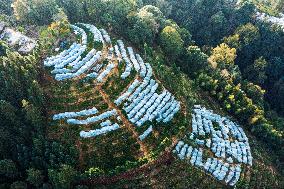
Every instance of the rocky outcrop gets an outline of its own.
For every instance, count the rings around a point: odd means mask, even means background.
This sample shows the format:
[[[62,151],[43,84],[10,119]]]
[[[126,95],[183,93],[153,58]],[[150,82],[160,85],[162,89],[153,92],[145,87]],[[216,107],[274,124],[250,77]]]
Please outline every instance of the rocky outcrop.
[[[5,41],[8,45],[18,51],[19,53],[26,54],[30,53],[35,47],[36,45],[36,41],[33,39],[26,36],[19,32],[14,30],[14,29],[7,27],[5,23],[4,22],[0,22],[0,40],[1,40]]]

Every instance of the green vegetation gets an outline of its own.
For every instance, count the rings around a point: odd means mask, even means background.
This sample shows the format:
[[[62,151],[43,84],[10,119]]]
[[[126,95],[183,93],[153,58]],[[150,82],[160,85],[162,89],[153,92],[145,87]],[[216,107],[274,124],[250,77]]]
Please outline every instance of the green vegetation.
[[[165,53],[169,54],[169,56],[174,58],[179,56],[181,54],[183,47],[184,43],[180,35],[176,29],[170,26],[166,26],[162,31],[160,35],[161,45]]]
[[[182,138],[191,126],[191,111],[194,104],[201,104],[223,115],[229,115],[243,126],[248,136],[254,159],[253,166],[245,170],[235,188],[284,188],[284,144],[283,140],[284,130],[284,33],[283,28],[255,19],[256,10],[277,16],[283,9],[283,1],[246,1],[236,5],[234,1],[222,0],[157,0],[153,1],[141,0],[28,0],[5,0],[0,6],[0,21],[9,21],[9,25],[31,31],[30,26],[35,25],[34,32],[38,33],[38,47],[31,53],[25,56],[11,50],[7,44],[0,40],[0,188],[135,188],[139,187],[202,188],[228,188],[203,172],[181,161],[176,160],[170,155],[163,164],[156,161],[163,159],[166,148],[170,147],[174,140]],[[80,39],[72,34],[69,23],[89,23],[106,29],[115,38],[123,37],[152,67],[156,78],[163,85],[158,89],[161,93],[164,87],[172,93],[182,104],[181,110],[169,124],[152,123],[155,132],[141,143],[149,150],[145,156],[138,140],[122,121],[120,131],[100,136],[92,140],[83,139],[77,134],[86,128],[82,126],[67,125],[65,121],[52,120],[52,115],[66,111],[79,111],[83,109],[95,107],[101,112],[112,110],[103,93],[113,102],[135,78],[134,72],[125,80],[120,80],[120,76],[125,68],[125,62],[121,62],[113,74],[98,89],[95,81],[70,80],[62,82],[55,81],[50,74],[50,70],[43,68],[43,60],[48,56],[59,54],[54,50],[59,46],[61,51]],[[87,48],[83,57],[92,49],[106,51],[102,43],[93,41],[94,34],[87,30]],[[148,123],[139,128],[135,128],[138,135],[142,134],[151,123]],[[117,180],[112,178],[125,173],[130,175]],[[99,124],[90,124],[87,129],[97,129]],[[107,184],[99,184],[107,177]]]

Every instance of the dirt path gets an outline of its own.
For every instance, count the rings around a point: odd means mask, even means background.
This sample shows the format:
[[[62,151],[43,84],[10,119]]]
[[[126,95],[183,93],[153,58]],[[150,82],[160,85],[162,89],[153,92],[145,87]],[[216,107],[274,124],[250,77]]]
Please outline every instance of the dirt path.
[[[103,89],[105,82],[111,77],[118,72],[118,61],[113,57],[109,60],[109,64],[111,63],[115,64],[115,68],[104,78],[102,82],[98,82],[95,78],[93,82],[93,86],[91,90],[94,94],[99,93],[105,103],[108,105],[109,109],[115,109],[118,115],[121,119],[123,123],[123,127],[127,129],[131,133],[133,137],[139,145],[141,154],[138,156],[146,157],[150,155],[149,149],[139,138],[139,134],[136,130],[136,126],[130,122],[126,116],[125,116],[120,108],[118,108],[110,97]],[[130,170],[125,173],[121,175],[115,176],[110,178],[115,180],[121,178],[126,178],[133,177],[133,173],[138,174],[144,171],[147,172],[148,175],[159,174],[160,168],[156,166],[172,160],[172,150],[178,141],[178,137],[172,137],[172,144],[165,149],[157,158],[157,159],[148,163],[141,167],[131,170]],[[89,90],[86,94],[81,94],[80,87],[76,86],[72,93],[79,99],[74,103],[69,103],[68,106],[77,105],[85,101],[86,99],[85,97],[89,94]],[[76,141],[76,146],[79,151],[79,166],[82,167],[84,163],[83,164],[83,159],[82,144],[80,140]],[[157,182],[154,176],[151,176],[150,182],[154,187]],[[84,74],[80,77],[74,78],[72,82],[76,82],[81,81],[81,79],[86,76]],[[102,51],[102,57],[106,57],[108,52],[105,47]],[[153,166],[157,169],[154,173],[149,172]],[[153,75],[154,79],[161,85],[163,84],[157,79],[156,75]],[[100,182],[101,181],[90,180],[86,181],[90,183]],[[131,82],[124,90],[122,93],[126,91],[131,84]],[[137,74],[134,79],[140,79]],[[156,131],[152,132],[157,135]],[[94,97],[90,97],[91,100]],[[103,61],[101,59],[99,62]],[[102,182],[107,182],[106,180]]]
[[[127,130],[131,132],[133,137],[135,138],[137,142],[140,146],[140,149],[143,154],[143,156],[147,156],[149,153],[148,149],[147,148],[139,139],[139,135],[135,130],[135,126],[131,123],[130,122],[124,115],[121,110],[116,107],[115,105],[110,99],[108,95],[108,94],[105,93],[101,87],[101,85],[97,85],[97,89],[100,93],[104,100],[108,105],[110,109],[116,109],[116,110],[118,114],[121,118],[122,121],[124,125],[127,129]]]
[[[83,167],[84,158],[83,155],[81,144],[82,144],[80,140],[77,140],[76,142],[76,146],[79,151],[79,167]]]
[[[112,76],[117,70],[118,65],[118,61],[113,59],[111,60],[110,60],[114,65],[115,63],[115,69],[114,69],[104,78],[103,82],[99,82],[99,84],[95,79],[94,82],[94,86],[95,91],[99,91],[99,92],[103,99],[105,103],[107,103],[110,109],[116,109],[116,110],[122,121],[127,130],[131,132],[133,137],[135,138],[137,142],[140,146],[140,151],[141,151],[143,156],[145,156],[149,155],[149,151],[146,146],[147,145],[144,145],[142,141],[139,140],[139,135],[135,130],[135,126],[126,118],[122,112],[111,100],[109,96],[102,88],[103,84],[104,85],[108,78]],[[136,76],[135,78],[137,78]]]

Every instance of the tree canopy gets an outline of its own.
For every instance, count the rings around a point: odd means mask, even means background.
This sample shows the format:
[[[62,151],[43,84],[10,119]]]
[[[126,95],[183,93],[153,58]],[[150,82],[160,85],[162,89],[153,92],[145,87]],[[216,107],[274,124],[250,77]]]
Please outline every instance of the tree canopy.
[[[149,177],[133,174],[144,165],[148,172],[148,166],[165,157],[159,155],[186,131],[192,129],[191,109],[194,105],[201,104],[229,117],[241,125],[250,140],[255,163],[248,172],[242,173],[236,188],[282,188],[284,143],[284,76],[284,32],[283,27],[258,18],[258,12],[277,17],[282,17],[284,0],[260,0],[241,1],[233,0],[82,0],[2,0],[0,6],[1,34],[6,28],[1,25],[14,28],[37,41],[37,47],[29,54],[21,54],[11,47],[8,42],[0,41],[0,188],[88,188],[85,184],[93,187],[92,182],[101,182],[110,177],[109,182],[118,174],[127,172],[126,177],[130,174],[133,181],[121,179],[114,188],[128,187],[135,188],[138,182],[144,187],[148,187],[153,175]],[[97,129],[99,125],[93,124],[86,127],[67,126],[65,122],[52,119],[51,115],[68,110],[75,112],[98,105],[100,111],[107,111],[120,93],[125,92],[126,87],[131,85],[131,79],[141,80],[131,71],[128,79],[121,81],[119,76],[133,64],[136,69],[141,71],[144,67],[135,67],[135,57],[139,62],[143,59],[147,70],[145,74],[152,73],[159,85],[155,91],[173,93],[169,102],[179,101],[180,110],[173,121],[164,125],[157,121],[146,122],[145,126],[134,128],[135,132],[142,134],[146,126],[153,127],[153,134],[145,141],[136,142],[137,134],[129,134],[127,123],[116,134],[108,133],[91,141],[76,137],[81,130]],[[66,55],[66,69],[54,69],[51,74],[43,65],[48,56],[61,53],[74,43],[80,43],[85,33],[75,32],[71,24],[81,27],[86,33],[87,37],[86,49],[78,58],[87,60],[88,52],[93,49],[105,55],[107,50],[117,56],[115,46],[121,38],[125,43],[125,50],[130,60],[121,60],[112,75],[103,83],[94,88],[95,80],[78,77],[74,80],[56,81],[53,77],[55,72],[73,72],[70,54]],[[168,168],[173,170],[162,171],[155,175],[155,182],[178,188],[183,186],[180,182],[185,183],[186,187],[205,187],[221,188],[224,183],[204,179],[206,175],[182,164],[185,162],[171,160],[171,165],[157,168],[162,170]],[[93,30],[83,23],[97,25],[106,40],[105,32],[112,36],[112,42],[104,43],[92,39],[95,35]],[[112,57],[91,70],[103,73],[104,66],[114,63]],[[141,92],[136,99],[145,97],[142,86],[135,91]],[[108,92],[111,103],[105,103],[108,99],[102,90],[97,93],[97,88]],[[146,144],[148,154],[140,158],[145,149],[139,144]],[[168,179],[172,174],[181,174],[182,178]],[[154,97],[142,102],[148,105],[153,102]],[[139,107],[140,113],[144,111],[153,111]],[[188,169],[187,173],[180,171],[180,167]],[[184,178],[185,174],[191,174],[188,180]],[[120,121],[118,117],[109,121]],[[204,150],[204,156],[209,155]]]
[[[181,37],[177,30],[173,27],[169,26],[166,26],[162,31],[160,35],[160,40],[161,45],[164,50],[164,52],[168,54],[174,59],[181,55],[183,49],[184,43],[184,42]]]

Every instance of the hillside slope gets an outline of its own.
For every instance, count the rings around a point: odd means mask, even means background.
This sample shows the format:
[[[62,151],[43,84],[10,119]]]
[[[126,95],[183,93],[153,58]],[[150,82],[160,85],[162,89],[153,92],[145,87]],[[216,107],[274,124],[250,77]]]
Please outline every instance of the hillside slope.
[[[47,59],[44,64],[48,66],[54,65],[55,69],[50,73],[56,73],[54,79],[46,74],[48,82],[47,85],[53,87],[46,87],[46,93],[50,95],[49,108],[50,123],[49,134],[50,138],[61,140],[64,143],[75,144],[78,148],[81,169],[93,167],[98,167],[105,171],[112,171],[116,166],[123,165],[128,161],[136,161],[147,157],[151,158],[150,152],[158,150],[158,146],[167,136],[171,141],[175,141],[174,136],[179,131],[178,127],[170,127],[169,121],[173,120],[171,124],[181,125],[185,120],[185,107],[181,107],[181,110],[176,117],[175,114],[180,110],[180,104],[169,91],[167,91],[159,81],[155,80],[150,64],[144,63],[140,55],[136,54],[138,58],[133,66],[128,58],[122,41],[118,41],[121,55],[116,44],[115,51],[106,33],[103,38],[99,31],[94,26],[84,25],[86,30],[94,35],[88,35],[93,38],[90,41],[82,29],[81,33],[83,37],[82,48],[86,50],[87,41],[90,43],[101,43],[100,49],[94,49],[86,53],[84,58],[80,61],[79,60],[84,53],[80,48],[69,52],[64,58],[66,61],[58,61],[54,58]],[[131,62],[135,61],[133,58],[134,54],[132,48],[127,48],[128,52],[132,52]],[[95,156],[94,160],[89,159]],[[78,130],[82,130],[79,135]],[[95,140],[89,139],[94,137]],[[90,31],[86,29],[90,27]],[[75,75],[80,72],[81,74]]]
[[[201,188],[213,185],[218,188],[222,186],[207,174],[180,160],[174,160],[175,155],[171,152],[176,143],[187,133],[192,132],[191,123],[191,113],[193,104],[202,104],[208,108],[211,108],[222,115],[227,115],[208,95],[200,91],[183,75],[178,70],[174,70],[157,62],[152,62],[144,65],[147,71],[143,72],[143,61],[136,55],[138,61],[132,56],[131,49],[127,48],[131,61],[128,58],[122,41],[118,40],[118,46],[111,47],[115,42],[111,40],[106,32],[103,38],[94,26],[86,25],[78,25],[85,29],[86,35],[82,29],[79,33],[83,36],[78,39],[83,45],[63,61],[57,62],[53,57],[46,60],[45,65],[54,65],[54,71],[49,70],[46,74],[46,91],[50,99],[49,108],[50,126],[48,134],[50,139],[59,141],[67,147],[76,146],[77,169],[83,171],[87,171],[92,179],[91,181],[86,180],[82,183],[90,184],[100,183],[123,186],[157,186],[164,187],[169,185],[177,187],[196,186],[200,184]],[[261,187],[269,186],[281,187],[280,175],[267,165],[272,165],[268,156],[262,156],[266,152],[261,149],[252,137],[248,136],[250,141],[253,145],[252,152],[254,159],[252,168],[245,168],[236,187],[253,186]],[[155,121],[147,121],[140,126],[139,121],[135,119],[134,109],[138,106],[136,110],[136,119],[145,116],[143,112],[153,112],[161,103],[165,113],[158,113],[161,117],[156,117]],[[139,170],[127,176],[117,177],[121,179],[113,179],[109,176],[102,180],[94,178],[98,172],[91,172],[95,168],[100,170],[101,174],[116,175],[134,168]],[[85,54],[85,58],[94,61],[89,67],[79,74],[75,64],[80,65],[80,61],[75,58]],[[181,110],[175,115],[179,108],[178,102],[169,96],[167,101],[163,102],[168,93],[166,89],[172,92],[181,104]],[[144,76],[149,84],[152,73],[157,83],[152,80],[152,84],[138,88]],[[92,47],[96,46],[98,51],[90,51],[92,56],[84,52],[88,48],[84,46]],[[144,167],[149,167],[152,171],[144,173],[150,177],[140,177]],[[159,159],[165,155],[166,148],[166,161],[159,162]],[[175,174],[175,179],[163,179],[172,175]],[[128,103],[121,107],[122,101],[128,99]],[[107,112],[106,117],[100,119],[103,112]],[[91,59],[99,53],[101,58]],[[174,119],[168,123],[167,115]],[[55,80],[50,76],[49,71],[55,75]],[[132,96],[138,100],[129,101]],[[129,181],[135,179],[135,183],[130,184]],[[141,72],[136,75],[134,69]],[[258,177],[262,174],[261,183]],[[127,109],[131,107],[131,103],[137,106]],[[265,160],[266,166],[261,166]],[[204,180],[201,184],[198,178]],[[160,101],[158,94],[162,95]],[[99,111],[101,115],[95,116]],[[101,46],[96,42],[102,42]],[[86,66],[88,61],[83,62]],[[151,109],[154,104],[156,108]],[[105,121],[99,120],[108,119]]]
[[[284,34],[279,11],[283,9],[272,1],[247,1],[237,5],[237,1],[219,0],[66,0],[1,0],[0,9],[0,54],[0,188],[53,188],[57,189],[120,188],[284,188],[284,121],[282,117],[284,108]],[[28,55],[19,54],[20,45],[31,50]],[[23,34],[34,39],[25,38]]]

